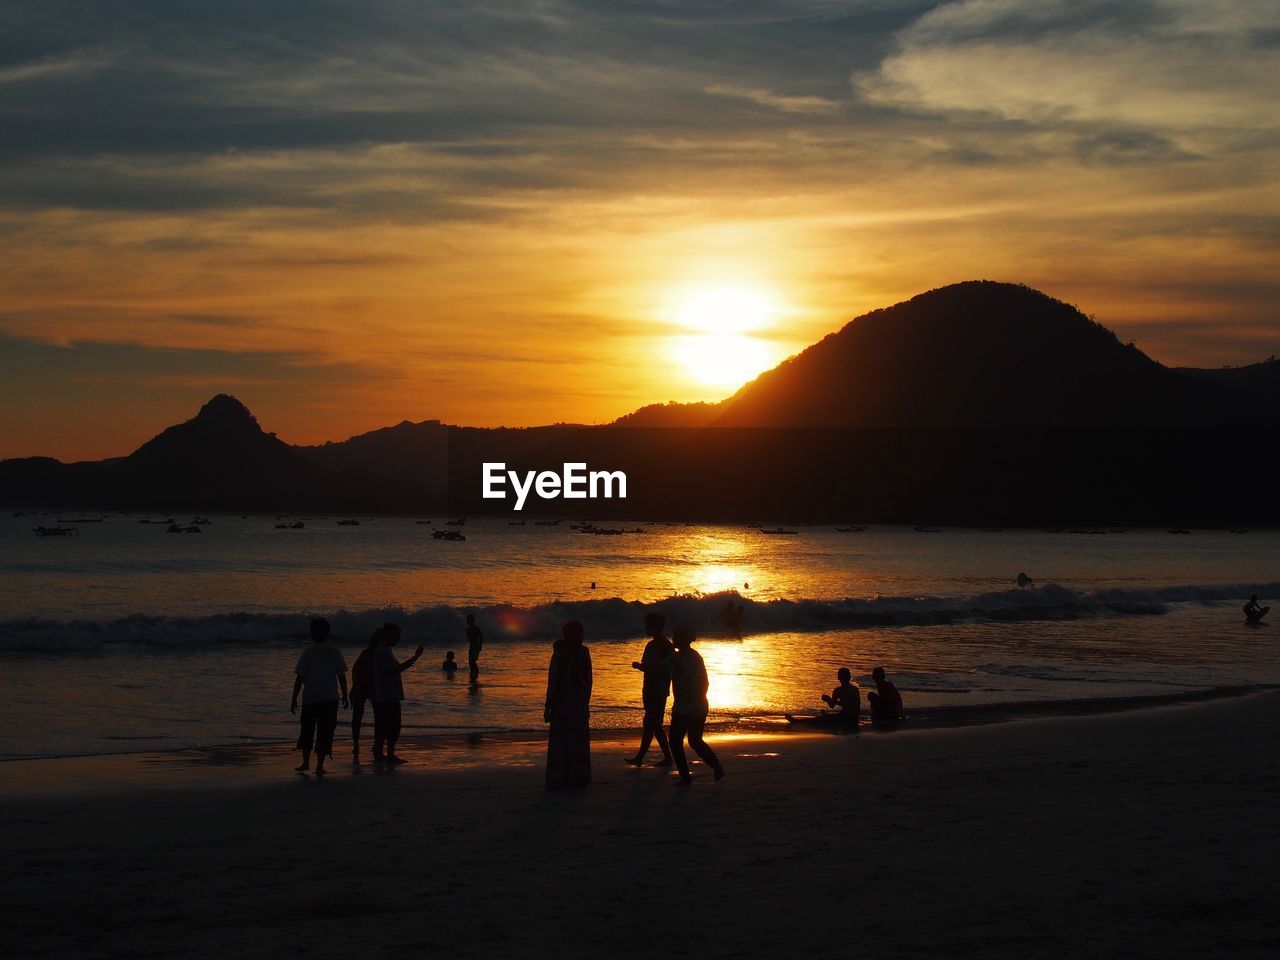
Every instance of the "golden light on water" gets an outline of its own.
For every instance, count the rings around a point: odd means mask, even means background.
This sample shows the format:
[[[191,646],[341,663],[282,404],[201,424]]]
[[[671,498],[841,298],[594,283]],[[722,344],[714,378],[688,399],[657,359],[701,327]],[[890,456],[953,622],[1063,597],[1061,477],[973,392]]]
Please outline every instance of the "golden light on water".
[[[687,332],[670,339],[671,354],[691,379],[708,386],[727,388],[739,386],[773,366],[782,358],[774,343],[752,334],[775,325],[784,314],[784,306],[775,291],[758,284],[732,282],[691,284],[674,290],[664,311],[667,320]]]
[[[708,563],[694,570],[690,586],[691,591],[702,594],[712,594],[727,591],[745,592],[743,586],[755,577],[759,580],[759,569],[752,565],[720,563]]]

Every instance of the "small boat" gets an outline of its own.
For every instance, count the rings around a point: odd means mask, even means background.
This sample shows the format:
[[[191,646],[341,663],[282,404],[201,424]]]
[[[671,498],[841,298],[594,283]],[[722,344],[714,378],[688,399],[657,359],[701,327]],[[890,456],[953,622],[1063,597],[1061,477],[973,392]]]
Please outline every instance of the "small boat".
[[[296,521],[292,523],[279,523],[275,524],[275,529],[281,530],[288,529],[304,529],[306,524],[302,521]]]
[[[73,527],[63,527],[61,526],[53,527],[38,526],[32,530],[37,535],[41,537],[79,535],[79,531]]]
[[[344,519],[336,521],[337,525],[346,526],[360,526],[361,522],[360,520],[352,518],[353,519]]]
[[[521,526],[526,525],[526,521],[509,521],[507,525],[514,526]]]
[[[455,530],[445,530],[437,529],[432,532],[432,537],[439,540],[458,541],[465,541],[466,537],[461,531]]]
[[[432,525],[434,521],[430,520],[418,520],[414,522],[418,525]]]
[[[837,532],[854,533],[866,531],[866,526],[835,527]]]
[[[465,517],[452,520],[446,521],[446,526],[461,526],[465,525],[467,521]]]
[[[759,532],[770,535],[794,535],[798,533],[797,530],[778,527],[773,529],[765,528],[759,528]]]

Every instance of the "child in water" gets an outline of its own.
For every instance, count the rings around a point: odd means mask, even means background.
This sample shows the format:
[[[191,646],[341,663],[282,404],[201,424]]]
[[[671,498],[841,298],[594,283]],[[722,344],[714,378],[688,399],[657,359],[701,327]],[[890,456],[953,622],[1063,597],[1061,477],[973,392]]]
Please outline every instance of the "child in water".
[[[455,659],[455,652],[449,649],[446,653],[445,659],[441,665],[441,670],[449,674],[455,673],[458,669],[458,665]]]

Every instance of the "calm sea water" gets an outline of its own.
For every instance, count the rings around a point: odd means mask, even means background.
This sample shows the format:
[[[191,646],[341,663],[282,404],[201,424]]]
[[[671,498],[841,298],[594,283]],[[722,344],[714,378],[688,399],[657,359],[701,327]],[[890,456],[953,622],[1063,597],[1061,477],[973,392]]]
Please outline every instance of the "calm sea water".
[[[1280,682],[1271,628],[1246,628],[1238,608],[1249,593],[1280,595],[1278,532],[1127,530],[1102,532],[941,530],[877,527],[854,533],[809,526],[785,537],[736,526],[646,525],[643,533],[596,537],[570,528],[490,519],[467,522],[465,543],[434,540],[424,518],[364,518],[358,527],[312,517],[298,530],[276,530],[277,518],[216,516],[197,534],[168,534],[166,525],[117,515],[98,523],[77,523],[79,536],[40,538],[31,529],[60,518],[32,515],[0,519],[0,655],[5,694],[0,701],[0,756],[65,755],[289,739],[295,730],[288,709],[293,667],[310,615],[328,614],[349,661],[385,619],[405,625],[405,655],[420,641],[429,652],[406,677],[406,724],[414,733],[538,729],[549,644],[567,618],[585,622],[595,664],[594,725],[638,726],[639,676],[628,665],[640,655],[643,616],[653,607],[698,629],[709,672],[714,720],[733,723],[815,707],[843,664],[864,682],[876,664],[885,665],[912,706],[1168,693],[1226,684]],[[446,649],[466,650],[461,627],[466,613],[476,612],[487,639],[479,687],[437,670]],[[730,591],[746,604],[743,639],[727,637],[722,614]],[[1013,580],[1023,570],[1036,580],[1035,589],[1019,590]]]

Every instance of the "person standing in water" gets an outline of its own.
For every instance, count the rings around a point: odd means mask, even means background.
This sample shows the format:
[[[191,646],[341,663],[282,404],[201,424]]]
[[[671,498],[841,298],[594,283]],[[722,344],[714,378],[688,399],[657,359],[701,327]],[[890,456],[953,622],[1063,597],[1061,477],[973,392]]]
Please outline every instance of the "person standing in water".
[[[474,615],[468,614],[466,618],[467,626],[465,631],[468,642],[468,659],[470,675],[470,679],[474,684],[478,679],[478,661],[483,644],[483,636],[475,621]]]
[[[875,692],[868,693],[867,697],[870,706],[872,723],[876,725],[892,725],[904,719],[904,711],[902,699],[895,685],[887,679],[885,669],[879,666],[873,669],[872,675],[877,688]]]
[[[1263,617],[1269,612],[1270,607],[1259,607],[1258,598],[1256,594],[1251,596],[1250,600],[1244,605],[1243,610],[1247,623],[1254,624],[1260,622]]]
[[[665,729],[665,711],[671,683],[670,675],[662,663],[674,652],[671,643],[664,635],[665,619],[661,613],[651,612],[645,618],[645,626],[650,638],[644,649],[641,661],[632,663],[632,668],[643,672],[642,699],[644,710],[642,739],[636,756],[625,759],[632,766],[641,766],[653,739],[656,739],[663,756],[656,766],[670,766],[673,762]]]
[[[851,682],[851,673],[848,668],[840,667],[837,673],[839,684],[830,695],[823,694],[821,698],[829,707],[839,712],[830,715],[834,721],[856,727],[859,721],[861,692],[859,688]]]
[[[295,749],[302,751],[302,761],[296,769],[300,774],[309,770],[313,745],[316,753],[316,775],[324,775],[324,759],[331,756],[337,717],[340,691],[343,707],[348,705],[345,661],[340,650],[329,643],[330,624],[325,618],[315,618],[310,623],[311,642],[300,656],[296,666],[290,712],[297,715],[299,693],[303,696],[299,738]]]
[[[366,703],[374,699],[374,661],[381,638],[383,627],[374,631],[366,648],[358,655],[351,668],[351,686],[350,695],[351,711],[352,759],[353,765],[360,765],[360,738]]]
[[[672,643],[676,651],[663,662],[671,677],[674,700],[672,705],[669,743],[679,774],[678,784],[685,785],[692,781],[683,744],[686,737],[696,753],[714,772],[716,782],[724,776],[724,769],[715,753],[702,737],[709,710],[707,695],[709,682],[703,658],[691,647],[696,637],[694,630],[688,626],[679,626],[674,632]]]
[[[400,640],[401,628],[393,623],[386,623],[381,630],[380,643],[375,653],[374,666],[375,695],[374,704],[375,719],[374,760],[379,763],[398,764],[406,762],[394,752],[401,731],[403,691],[402,672],[413,666],[421,656],[424,648],[420,643],[413,655],[403,662],[398,662],[391,648]]]
[[[544,721],[550,725],[549,730],[545,787],[550,790],[585,788],[591,781],[589,715],[589,704],[593,680],[589,649],[584,643],[584,628],[580,621],[572,620],[564,624],[561,638],[555,642],[549,668],[547,692],[544,708]]]

